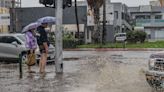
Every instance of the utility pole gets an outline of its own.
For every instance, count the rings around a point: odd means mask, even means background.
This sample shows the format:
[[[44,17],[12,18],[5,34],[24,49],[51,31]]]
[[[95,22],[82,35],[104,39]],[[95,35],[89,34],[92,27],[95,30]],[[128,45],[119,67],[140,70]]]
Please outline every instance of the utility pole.
[[[101,35],[101,42],[104,43],[106,31],[106,0],[103,0],[103,29],[101,33],[102,37]]]
[[[56,53],[55,62],[56,73],[58,74],[63,73],[63,51],[62,53],[63,49],[63,45],[62,36],[63,38],[62,32],[62,28],[63,14],[63,0],[55,0],[57,1],[56,4],[56,25],[55,40],[56,46],[55,47],[56,51],[55,49]]]

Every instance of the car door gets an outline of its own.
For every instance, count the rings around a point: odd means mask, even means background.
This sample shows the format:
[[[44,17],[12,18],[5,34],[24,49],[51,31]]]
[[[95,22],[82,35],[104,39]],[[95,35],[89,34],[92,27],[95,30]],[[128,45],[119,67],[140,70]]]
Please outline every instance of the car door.
[[[6,38],[4,36],[0,36],[0,58],[8,57],[7,56],[7,51],[6,53],[7,49],[6,51],[6,45],[8,44],[6,44],[4,39]]]
[[[15,37],[11,36],[3,36],[2,39],[4,42],[5,43],[1,44],[2,49],[1,47],[0,51],[4,52],[2,54],[6,55],[5,56],[5,57],[12,58],[18,58],[20,50],[19,49],[19,45],[14,45],[11,43],[16,42],[18,44],[20,43],[18,41]]]

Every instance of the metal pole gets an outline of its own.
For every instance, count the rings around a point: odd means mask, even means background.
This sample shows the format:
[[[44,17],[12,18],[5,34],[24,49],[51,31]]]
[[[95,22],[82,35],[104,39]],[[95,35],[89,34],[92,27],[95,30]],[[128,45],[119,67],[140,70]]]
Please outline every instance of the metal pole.
[[[101,42],[104,43],[106,31],[106,0],[103,0],[103,31],[101,33],[102,37],[101,35]]]
[[[19,71],[20,75],[19,78],[22,78],[23,77],[22,66],[22,54],[19,54]]]
[[[77,28],[77,32],[78,36],[77,34],[78,38],[78,45],[79,43],[80,38],[79,31],[79,22],[78,17],[77,4],[77,0],[75,0],[75,12],[76,20]]]
[[[56,63],[55,62],[56,73],[63,73],[63,51],[62,53],[63,49],[62,32],[62,28],[63,14],[63,0],[57,0],[56,5],[56,28],[55,37],[56,35],[55,41],[56,39],[55,44],[56,44],[55,47],[56,51],[55,49],[56,53],[55,61]]]

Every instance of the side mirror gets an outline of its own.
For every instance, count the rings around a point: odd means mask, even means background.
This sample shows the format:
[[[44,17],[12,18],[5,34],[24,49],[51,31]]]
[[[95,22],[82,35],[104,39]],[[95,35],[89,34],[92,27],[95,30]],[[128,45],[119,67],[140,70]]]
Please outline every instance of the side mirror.
[[[13,45],[17,47],[18,47],[18,43],[15,41],[11,43]]]

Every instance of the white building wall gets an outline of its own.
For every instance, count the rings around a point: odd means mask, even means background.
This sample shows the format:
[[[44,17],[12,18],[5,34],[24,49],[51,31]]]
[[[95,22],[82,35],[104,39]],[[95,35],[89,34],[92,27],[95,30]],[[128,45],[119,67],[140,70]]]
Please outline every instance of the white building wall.
[[[113,25],[114,17],[114,13],[113,4],[111,4],[110,0],[107,0],[106,3],[106,19],[107,23],[105,24],[109,25]],[[100,9],[100,21],[103,21],[103,5]]]
[[[160,2],[158,1],[150,1],[150,5],[155,6],[160,6]]]
[[[110,2],[110,0],[106,0],[106,17],[107,23],[105,24],[109,25],[113,25],[114,17],[114,11],[113,6]],[[94,18],[93,14],[94,16],[93,12],[87,4],[87,12],[88,10],[87,15],[87,25],[90,26],[94,26]],[[103,5],[100,9],[100,21],[103,21]]]

